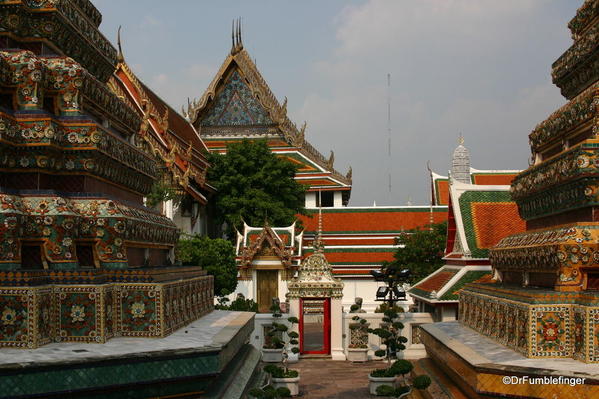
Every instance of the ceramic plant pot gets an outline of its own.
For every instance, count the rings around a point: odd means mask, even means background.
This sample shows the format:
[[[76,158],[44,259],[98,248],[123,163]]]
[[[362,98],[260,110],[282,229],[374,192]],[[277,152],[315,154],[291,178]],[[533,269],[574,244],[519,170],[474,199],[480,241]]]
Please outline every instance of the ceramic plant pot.
[[[266,363],[281,363],[282,361],[282,349],[271,349],[263,348],[262,351],[262,361]]]

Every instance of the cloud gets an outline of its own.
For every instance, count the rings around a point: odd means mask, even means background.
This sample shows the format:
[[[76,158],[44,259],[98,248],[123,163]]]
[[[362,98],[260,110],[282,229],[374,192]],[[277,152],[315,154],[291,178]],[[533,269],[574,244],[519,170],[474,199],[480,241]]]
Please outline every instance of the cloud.
[[[472,166],[479,169],[516,169],[526,167],[529,154],[527,134],[564,101],[550,81],[549,66],[569,40],[567,36],[557,43],[546,43],[547,39],[556,37],[556,18],[548,14],[543,7],[546,3],[539,0],[507,1],[474,0],[416,1],[372,0],[362,4],[346,7],[335,17],[337,45],[327,56],[313,63],[310,70],[311,91],[300,105],[291,112],[295,120],[308,120],[307,138],[324,152],[335,148],[338,169],[343,170],[352,163],[354,172],[353,205],[384,204],[403,205],[409,196],[417,203],[427,203],[429,186],[425,166],[428,159],[438,172],[446,173],[459,133],[463,132],[472,155]],[[391,98],[392,157],[387,157],[387,72],[392,74]],[[392,180],[391,196],[387,191],[389,172]]]

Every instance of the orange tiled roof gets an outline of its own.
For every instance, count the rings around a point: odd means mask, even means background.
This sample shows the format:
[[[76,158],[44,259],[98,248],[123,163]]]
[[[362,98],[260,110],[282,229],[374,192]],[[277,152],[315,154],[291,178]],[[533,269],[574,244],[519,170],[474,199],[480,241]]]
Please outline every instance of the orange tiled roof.
[[[515,202],[490,202],[488,203],[472,203],[472,211],[474,219],[474,231],[478,248],[483,248],[487,249],[493,247],[503,238],[509,235],[525,231],[526,229],[526,223],[519,217],[518,208]]]
[[[399,232],[424,227],[428,225],[430,220],[430,207],[400,208],[360,209],[352,208],[335,208],[323,209],[323,232],[349,233]],[[317,214],[310,216],[299,216],[307,233],[317,231],[318,218]],[[446,208],[439,208],[433,208],[433,222],[438,223],[447,220],[447,212]]]
[[[447,179],[441,180],[443,179],[438,179],[435,181],[436,189],[436,205],[447,205],[449,202],[449,183]]]
[[[434,291],[440,292],[438,291],[447,284],[452,277],[454,277],[458,270],[449,269],[451,270],[442,270],[436,273],[420,283],[414,286],[410,291],[411,293],[413,290],[416,295],[425,295]]]
[[[517,175],[517,173],[509,173],[511,174],[503,173],[495,173],[497,174],[489,173],[473,173],[471,176],[472,182],[477,185],[510,185],[512,181]]]

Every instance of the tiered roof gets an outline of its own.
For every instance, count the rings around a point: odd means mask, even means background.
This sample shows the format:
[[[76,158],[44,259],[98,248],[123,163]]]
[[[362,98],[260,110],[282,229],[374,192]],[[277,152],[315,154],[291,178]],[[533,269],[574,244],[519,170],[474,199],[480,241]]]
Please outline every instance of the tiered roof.
[[[519,170],[481,170],[470,168],[470,180],[472,184],[481,185],[510,185],[512,181],[520,172]],[[431,180],[431,196],[433,205],[449,205],[449,177],[438,174],[433,171],[430,172]]]
[[[489,249],[496,245],[503,237],[526,230],[525,222],[519,217],[517,205],[510,197],[509,186],[503,185],[485,185],[467,184],[453,181],[449,188],[448,232],[446,248],[446,265],[413,286],[409,291],[411,295],[427,302],[439,302],[454,303],[458,301],[457,293],[466,283],[491,281],[491,269],[489,259]]]
[[[383,261],[392,261],[397,248],[396,239],[402,232],[425,227],[431,223],[437,223],[445,221],[447,216],[446,207],[406,206],[402,207],[366,207],[322,208],[322,219],[323,229],[322,238],[326,245],[324,252],[336,275],[347,277],[364,277],[371,278],[369,274],[370,270],[379,270]],[[318,220],[316,216],[299,216],[305,228],[303,247],[304,254],[309,254],[313,252],[312,244],[318,227]]]
[[[142,119],[138,139],[151,149],[161,160],[168,171],[168,181],[190,194],[194,199],[203,204],[207,203],[206,194],[214,190],[206,183],[206,175],[208,164],[206,157],[208,150],[194,127],[143,83],[139,79],[132,71],[124,59],[120,50],[120,39],[119,42],[119,60],[114,74],[109,81],[110,89],[134,109]]]
[[[228,144],[245,139],[265,139],[274,153],[287,159],[298,166],[297,180],[301,183],[309,186],[309,191],[328,190],[342,191],[345,204],[349,199],[351,188],[351,169],[345,176],[334,169],[334,155],[332,151],[328,159],[316,150],[305,138],[306,123],[300,129],[287,117],[287,99],[281,104],[275,97],[242,44],[240,35],[237,31],[234,36],[233,47],[218,72],[201,98],[188,105],[188,109],[184,113],[198,131],[210,151],[224,153]]]

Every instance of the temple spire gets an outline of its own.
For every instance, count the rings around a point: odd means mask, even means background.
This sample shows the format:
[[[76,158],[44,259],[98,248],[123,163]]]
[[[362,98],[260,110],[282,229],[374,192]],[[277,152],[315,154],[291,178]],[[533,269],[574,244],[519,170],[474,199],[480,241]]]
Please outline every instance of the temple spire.
[[[322,211],[321,196],[321,192],[320,189],[318,193],[319,197],[319,206],[318,225],[315,239],[313,243],[313,247],[315,251],[315,253],[323,253],[324,251],[324,244],[322,240]]]
[[[454,151],[452,159],[451,178],[452,181],[456,181],[468,184],[471,183],[470,176],[470,156],[469,151],[464,145],[464,139],[461,133],[458,139],[458,145]]]

